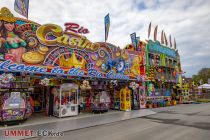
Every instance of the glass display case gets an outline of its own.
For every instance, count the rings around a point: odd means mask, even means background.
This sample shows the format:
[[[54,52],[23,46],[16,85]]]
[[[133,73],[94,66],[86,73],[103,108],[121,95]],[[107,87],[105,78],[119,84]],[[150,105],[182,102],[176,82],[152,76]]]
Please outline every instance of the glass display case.
[[[62,117],[73,116],[78,115],[78,86],[77,84],[69,83],[64,83],[66,84],[62,84],[59,88],[58,86],[56,90],[54,93],[54,105],[53,112],[54,116],[58,117]]]

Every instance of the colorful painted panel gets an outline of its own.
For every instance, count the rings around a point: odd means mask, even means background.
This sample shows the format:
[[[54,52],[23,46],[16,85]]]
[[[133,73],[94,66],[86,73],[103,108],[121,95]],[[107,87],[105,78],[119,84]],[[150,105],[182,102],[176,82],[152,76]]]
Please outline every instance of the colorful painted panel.
[[[164,54],[170,57],[175,58],[177,57],[177,52],[176,51],[172,49],[161,45],[158,41],[154,42],[151,40],[149,40],[148,43],[148,51],[151,52],[162,54]]]
[[[132,51],[120,48],[108,43],[102,42],[93,43],[84,36],[79,35],[72,32],[65,32],[60,26],[53,24],[48,24],[40,25],[31,21],[15,17],[13,15],[6,7],[1,8],[0,23],[0,53],[1,55],[0,70],[16,71],[32,73],[49,74],[67,76],[93,77],[113,79],[140,80],[143,74],[140,69],[143,65],[143,54],[139,51]]]

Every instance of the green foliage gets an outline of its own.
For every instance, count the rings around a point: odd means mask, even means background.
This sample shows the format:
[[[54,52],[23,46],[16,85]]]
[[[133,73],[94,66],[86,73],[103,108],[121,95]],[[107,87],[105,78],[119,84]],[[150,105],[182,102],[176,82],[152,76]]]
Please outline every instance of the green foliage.
[[[197,84],[203,84],[208,82],[208,78],[210,78],[210,68],[202,68],[198,73],[197,75],[193,75],[192,78],[196,85]]]

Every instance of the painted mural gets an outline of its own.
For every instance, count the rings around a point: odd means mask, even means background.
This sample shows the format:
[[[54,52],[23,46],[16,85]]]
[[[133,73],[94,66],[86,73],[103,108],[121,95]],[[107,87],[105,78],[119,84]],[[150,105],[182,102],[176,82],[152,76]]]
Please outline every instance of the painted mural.
[[[60,26],[53,24],[47,24],[41,25],[31,21],[19,18],[13,16],[9,9],[2,7],[0,13],[0,57],[1,61],[0,66],[0,70],[15,71],[23,71],[31,73],[52,74],[58,74],[66,76],[96,77],[100,78],[117,79],[124,79],[128,80],[132,79],[140,81],[142,80],[140,67],[143,66],[143,57],[140,51],[138,52],[120,48],[108,43],[100,42],[93,43],[84,36],[69,32],[64,31]]]

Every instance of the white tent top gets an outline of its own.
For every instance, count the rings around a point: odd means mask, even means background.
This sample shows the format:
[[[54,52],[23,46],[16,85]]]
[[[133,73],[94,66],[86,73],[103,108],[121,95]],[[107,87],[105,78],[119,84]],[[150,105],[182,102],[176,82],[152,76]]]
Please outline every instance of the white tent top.
[[[199,89],[203,89],[201,88],[206,89],[210,89],[210,84],[202,84],[204,85],[201,85],[197,88]]]

